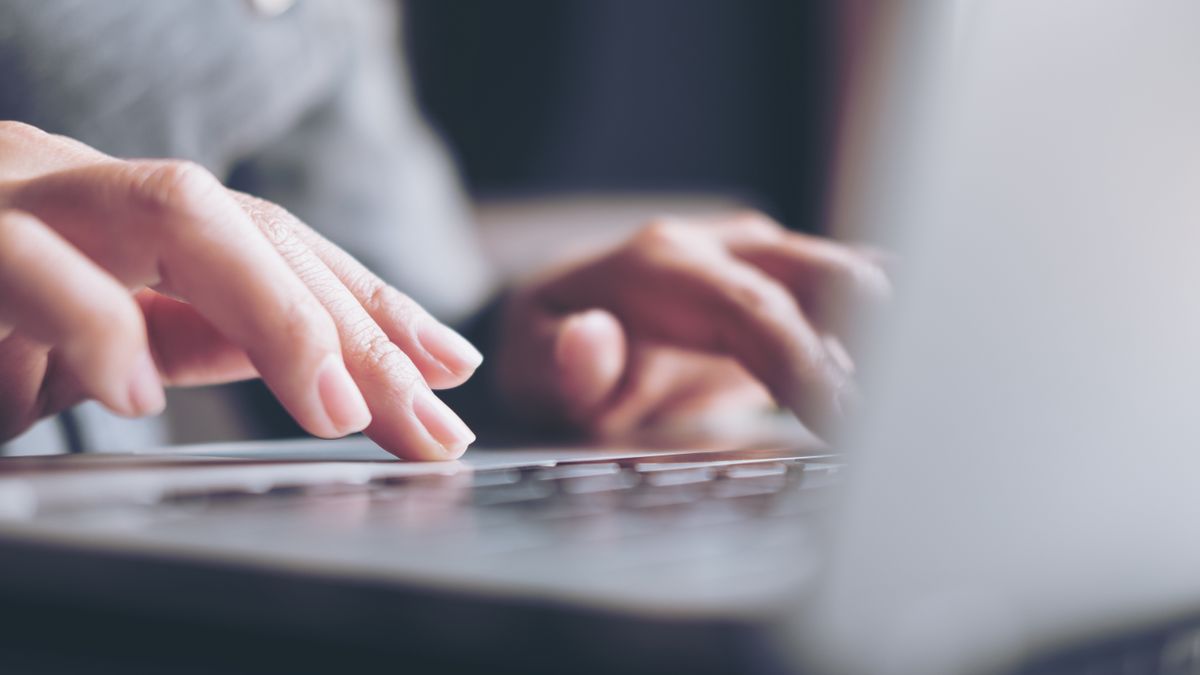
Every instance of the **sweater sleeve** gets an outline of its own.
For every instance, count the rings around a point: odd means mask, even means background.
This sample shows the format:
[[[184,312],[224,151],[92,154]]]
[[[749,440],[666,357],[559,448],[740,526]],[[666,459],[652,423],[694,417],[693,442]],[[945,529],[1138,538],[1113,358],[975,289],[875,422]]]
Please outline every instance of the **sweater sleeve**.
[[[477,233],[454,167],[442,144],[425,122],[414,99],[396,33],[399,21],[382,5],[369,12],[370,3],[346,3],[355,39],[344,78],[325,101],[311,109],[288,134],[246,159],[232,174],[233,185],[282,205],[444,321],[458,323],[482,306],[494,286],[494,275],[480,249]]]

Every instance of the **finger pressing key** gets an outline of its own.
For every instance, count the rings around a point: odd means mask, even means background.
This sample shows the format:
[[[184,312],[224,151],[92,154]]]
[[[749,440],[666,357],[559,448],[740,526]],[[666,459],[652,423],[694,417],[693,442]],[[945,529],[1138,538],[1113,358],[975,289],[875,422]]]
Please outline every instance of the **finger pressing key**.
[[[236,199],[271,239],[286,238],[293,243],[282,248],[289,250],[302,248],[306,254],[313,254],[354,297],[389,340],[399,347],[418,369],[430,387],[439,389],[454,387],[463,383],[481,364],[483,356],[470,342],[431,315],[415,301],[389,285],[347,253],[330,242],[278,205],[245,194],[233,193]]]
[[[396,331],[386,332],[376,319],[406,319],[410,322],[420,321],[453,333],[423,312],[403,312],[400,317],[372,314],[327,263],[301,234],[303,225],[280,207],[262,201],[250,201],[249,213],[274,247],[324,306],[338,327],[345,362],[365,396],[372,414],[372,422],[364,431],[385,449],[401,457],[412,459],[443,460],[459,456],[474,439],[474,433],[429,390],[427,367],[419,369],[413,362],[429,364],[430,360],[421,347],[409,341],[399,345],[391,337]],[[449,375],[445,367],[431,370],[435,375]],[[409,324],[399,323],[392,327],[401,330]],[[463,376],[475,368],[476,360]],[[358,264],[347,255],[348,263]],[[246,209],[246,199],[239,199]]]
[[[322,437],[335,437],[362,430],[371,421],[370,410],[343,363],[337,328],[329,314],[218,181],[200,166],[184,162],[112,162],[52,174],[29,184],[14,195],[14,202],[41,217],[127,286],[150,285],[188,301],[225,336],[245,350],[256,370],[295,419],[308,431]]]

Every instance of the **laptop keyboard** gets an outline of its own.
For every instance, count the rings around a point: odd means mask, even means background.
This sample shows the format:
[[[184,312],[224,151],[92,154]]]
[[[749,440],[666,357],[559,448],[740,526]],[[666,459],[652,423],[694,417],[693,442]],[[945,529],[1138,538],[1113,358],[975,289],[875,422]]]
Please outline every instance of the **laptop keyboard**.
[[[700,507],[709,502],[728,501],[753,514],[779,513],[783,504],[777,493],[806,480],[806,487],[814,487],[815,482],[836,472],[836,467],[828,464],[804,464],[796,460],[724,466],[684,465],[676,463],[632,462],[625,465],[615,462],[603,462],[541,468],[484,472],[475,477],[470,494],[470,504],[477,508],[515,508],[543,510],[543,517],[584,512],[622,510],[651,510],[686,506]]]
[[[786,574],[795,577],[813,563],[813,538],[824,519],[814,518],[830,502],[842,468],[835,456],[774,448],[720,453],[704,452],[546,463],[530,466],[451,471],[422,475],[396,473],[404,467],[394,462],[342,462],[326,464],[219,460],[174,468],[168,463],[154,471],[181,471],[180,477],[207,471],[227,479],[190,484],[170,481],[162,492],[96,489],[83,502],[75,499],[84,485],[100,486],[101,471],[62,488],[62,500],[44,499],[24,520],[69,534],[111,534],[166,547],[204,548],[244,555],[303,559],[319,566],[392,574],[433,576],[521,586],[585,589],[595,596],[715,598],[729,591],[728,580],[770,595]]]
[[[788,516],[819,509],[829,491],[822,489],[834,483],[841,465],[827,458],[794,457],[773,450],[775,456],[717,460],[690,455],[563,463],[554,465],[491,469],[445,475],[382,477],[363,481],[274,485],[269,487],[185,490],[163,495],[162,503],[189,508],[245,508],[249,499],[269,509],[349,502],[377,505],[380,513],[401,502],[413,505],[406,521],[417,526],[422,518],[438,519],[464,512],[493,521],[504,519],[571,519],[616,512],[639,513],[728,510],[744,518]]]

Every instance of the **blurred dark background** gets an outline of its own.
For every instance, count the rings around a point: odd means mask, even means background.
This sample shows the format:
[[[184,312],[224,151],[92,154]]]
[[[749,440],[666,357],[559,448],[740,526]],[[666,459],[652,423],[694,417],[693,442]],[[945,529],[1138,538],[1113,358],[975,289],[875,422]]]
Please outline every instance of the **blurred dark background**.
[[[427,115],[447,140],[474,196],[479,198],[586,193],[697,192],[731,196],[759,207],[799,229],[817,229],[822,219],[834,118],[836,7],[833,0],[405,0],[405,31],[419,96]]]

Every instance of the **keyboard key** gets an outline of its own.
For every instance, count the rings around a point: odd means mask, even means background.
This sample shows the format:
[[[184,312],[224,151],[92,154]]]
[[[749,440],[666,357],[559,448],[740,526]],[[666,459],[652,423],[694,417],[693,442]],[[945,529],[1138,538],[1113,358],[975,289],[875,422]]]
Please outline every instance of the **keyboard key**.
[[[643,476],[643,481],[647,484],[653,486],[670,486],[702,483],[710,481],[716,476],[716,471],[712,467],[678,468],[673,468],[668,465],[638,465],[637,469]]]

